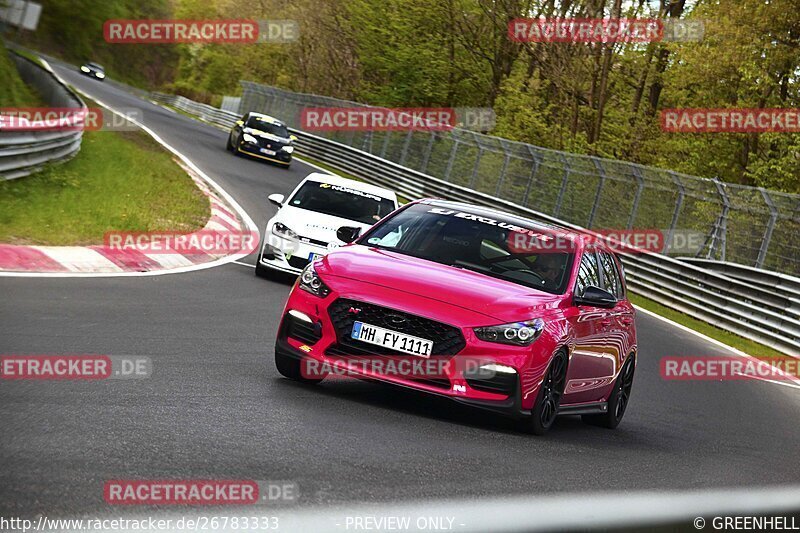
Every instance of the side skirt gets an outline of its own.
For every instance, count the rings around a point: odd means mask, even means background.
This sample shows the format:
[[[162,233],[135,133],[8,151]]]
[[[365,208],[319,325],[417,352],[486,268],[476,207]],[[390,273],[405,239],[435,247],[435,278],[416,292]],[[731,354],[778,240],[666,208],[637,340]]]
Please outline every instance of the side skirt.
[[[597,402],[574,405],[563,405],[559,407],[558,415],[577,415],[600,414],[605,414],[608,410],[608,405],[606,401]]]

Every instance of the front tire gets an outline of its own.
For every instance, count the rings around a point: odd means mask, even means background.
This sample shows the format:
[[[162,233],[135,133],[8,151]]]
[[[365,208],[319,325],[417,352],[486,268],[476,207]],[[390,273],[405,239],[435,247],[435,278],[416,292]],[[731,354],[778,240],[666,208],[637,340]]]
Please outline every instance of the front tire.
[[[622,419],[629,402],[635,369],[635,355],[631,354],[626,361],[616,380],[608,401],[608,409],[606,413],[597,415],[583,415],[582,420],[586,423],[591,425],[613,429],[617,427]]]
[[[567,367],[567,357],[564,351],[560,350],[553,358],[543,380],[535,403],[530,415],[524,423],[524,430],[535,435],[544,435],[549,431],[556,419],[566,383]]]
[[[226,148],[229,152],[234,152],[234,147],[231,141],[231,135],[230,133],[227,139]]]
[[[303,376],[301,371],[302,363],[302,359],[281,353],[276,348],[275,355],[275,364],[279,373],[286,378],[303,383],[316,384],[324,380],[324,376],[319,378],[308,378]]]

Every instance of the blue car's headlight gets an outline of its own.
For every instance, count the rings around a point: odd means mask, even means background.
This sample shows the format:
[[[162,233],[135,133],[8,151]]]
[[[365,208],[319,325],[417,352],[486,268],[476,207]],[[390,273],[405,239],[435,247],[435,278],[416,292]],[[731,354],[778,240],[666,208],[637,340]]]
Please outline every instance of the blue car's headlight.
[[[292,154],[294,150],[294,147],[292,146],[285,146],[281,148],[283,149],[281,150],[289,154]]]
[[[253,144],[257,144],[258,140],[252,135],[245,133],[244,132],[242,139],[247,143]]]
[[[494,326],[480,327],[474,328],[474,332],[479,339],[490,342],[522,346],[528,346],[540,336],[544,329],[544,321],[538,318],[532,320],[512,323]]]

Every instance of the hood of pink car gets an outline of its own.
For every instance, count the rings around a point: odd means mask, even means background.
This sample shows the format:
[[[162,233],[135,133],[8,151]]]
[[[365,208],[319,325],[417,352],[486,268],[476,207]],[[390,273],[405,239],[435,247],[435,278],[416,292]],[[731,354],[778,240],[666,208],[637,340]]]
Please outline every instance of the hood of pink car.
[[[398,290],[480,313],[501,323],[523,320],[537,317],[552,309],[557,308],[564,299],[564,295],[554,295],[510,282],[500,280],[477,273],[389,251],[358,245],[353,245],[329,253],[316,269],[323,280],[330,276],[340,277]]]

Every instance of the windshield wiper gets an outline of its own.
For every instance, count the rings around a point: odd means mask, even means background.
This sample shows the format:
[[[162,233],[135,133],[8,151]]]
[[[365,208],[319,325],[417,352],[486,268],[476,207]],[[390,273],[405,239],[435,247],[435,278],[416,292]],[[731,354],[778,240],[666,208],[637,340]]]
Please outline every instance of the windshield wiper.
[[[486,270],[480,265],[478,265],[461,261],[456,261],[448,265],[460,269],[467,270],[486,275],[493,278],[498,279],[538,290],[552,294],[554,293],[541,285],[534,285],[522,282],[518,279],[506,276],[501,273],[495,272],[486,267]],[[540,276],[531,270],[530,273],[542,279]],[[526,271],[517,271],[520,272],[526,273]]]

